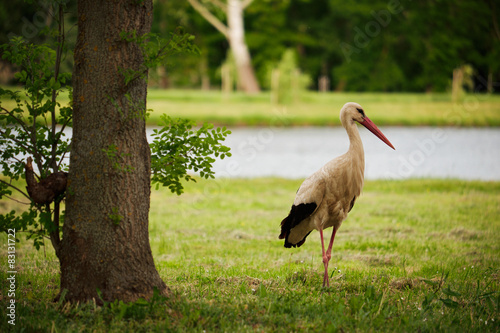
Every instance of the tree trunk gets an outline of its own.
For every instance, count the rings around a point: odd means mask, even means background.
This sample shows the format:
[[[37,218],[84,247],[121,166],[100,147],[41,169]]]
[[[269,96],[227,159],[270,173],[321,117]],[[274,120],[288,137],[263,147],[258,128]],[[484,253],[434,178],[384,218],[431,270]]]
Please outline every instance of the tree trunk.
[[[245,41],[244,31],[243,8],[243,3],[239,0],[228,0],[227,7],[228,33],[228,38],[235,61],[238,75],[238,82],[239,88],[248,93],[256,93],[260,91],[259,85],[254,72],[249,51]]]
[[[129,301],[151,297],[155,288],[164,295],[168,290],[155,268],[148,236],[148,218],[150,198],[150,149],[146,138],[144,112],[146,105],[147,83],[143,78],[133,80],[127,85],[122,74],[124,70],[143,71],[143,56],[136,43],[122,40],[119,33],[136,31],[138,37],[150,31],[152,16],[152,0],[136,1],[119,0],[115,1],[78,0],[78,33],[75,54],[73,105],[74,118],[65,218],[61,248],[61,295],[65,294],[65,301],[86,301],[94,299],[98,302],[118,300]]]
[[[225,9],[227,16],[227,26],[225,25],[203,5],[197,0],[188,0],[195,10],[226,37],[228,41],[236,63],[236,69],[238,76],[238,88],[250,94],[259,92],[260,88],[251,62],[251,58],[245,40],[245,35],[243,15],[245,9],[253,0],[227,0],[227,8]],[[222,9],[223,3],[217,0],[209,0],[212,4]]]
[[[463,67],[460,67],[453,70],[452,89],[452,101],[455,103],[459,102],[460,100],[463,88],[463,84],[464,74]]]

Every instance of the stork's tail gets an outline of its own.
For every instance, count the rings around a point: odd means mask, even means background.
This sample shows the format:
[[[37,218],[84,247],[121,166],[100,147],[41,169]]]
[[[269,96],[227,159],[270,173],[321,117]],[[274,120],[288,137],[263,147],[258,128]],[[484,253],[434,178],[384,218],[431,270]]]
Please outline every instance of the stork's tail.
[[[288,236],[290,229],[290,215],[289,215],[284,219],[282,220],[281,225],[281,232],[279,236],[279,239],[284,239]]]
[[[287,248],[296,247],[300,247],[305,241],[307,237],[311,231],[310,231],[304,236],[302,240],[295,244],[289,242],[289,236],[292,228],[296,226],[306,218],[309,217],[316,208],[316,203],[310,203],[308,204],[301,204],[297,206],[293,205],[288,216],[282,220],[281,225],[281,232],[278,239],[285,239],[284,247]]]
[[[311,231],[299,242],[297,244],[293,244],[288,241],[288,237],[290,233],[290,224],[291,226],[290,219],[291,221],[290,216],[289,214],[281,223],[281,232],[279,236],[279,239],[285,239],[284,246],[285,248],[300,247],[305,241],[307,237],[310,233]]]

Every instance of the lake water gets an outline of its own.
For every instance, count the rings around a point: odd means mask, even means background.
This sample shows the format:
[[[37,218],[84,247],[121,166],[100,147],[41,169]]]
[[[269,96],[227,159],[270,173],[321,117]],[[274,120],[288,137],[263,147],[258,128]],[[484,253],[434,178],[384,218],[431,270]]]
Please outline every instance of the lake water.
[[[449,128],[427,127],[380,127],[382,131],[395,147],[395,152],[362,126],[358,126],[365,150],[365,179],[447,178],[471,180],[493,180],[500,181],[500,128]],[[264,127],[260,128],[232,128],[232,134],[225,140],[225,145],[231,146],[232,157],[216,161],[214,168],[217,177],[265,177],[272,176],[296,179],[305,178],[317,170],[328,161],[347,151],[349,144],[347,135],[343,127],[327,127],[283,128]],[[151,140],[152,128],[148,128],[148,139]],[[67,129],[66,134],[71,137],[71,130]]]
[[[485,128],[381,127],[382,131],[395,147],[395,152],[363,127],[359,126],[365,152],[365,179],[401,179],[426,177],[433,178],[454,178],[472,180],[500,180],[500,128]],[[262,177],[273,176],[289,178],[305,178],[333,158],[347,151],[349,144],[347,135],[343,127],[327,128],[309,127],[311,128],[235,128],[224,143],[232,148],[232,157],[217,161],[214,166],[217,177]]]

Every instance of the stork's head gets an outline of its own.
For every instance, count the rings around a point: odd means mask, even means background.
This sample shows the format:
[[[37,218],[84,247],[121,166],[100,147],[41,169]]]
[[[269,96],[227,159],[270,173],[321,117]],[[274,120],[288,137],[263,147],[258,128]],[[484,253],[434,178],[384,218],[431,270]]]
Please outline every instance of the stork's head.
[[[378,128],[366,115],[363,108],[358,103],[350,102],[345,104],[342,108],[340,112],[340,118],[342,123],[344,127],[348,124],[354,121],[358,122],[370,131],[386,144],[393,149],[395,149],[394,147],[381,131]]]

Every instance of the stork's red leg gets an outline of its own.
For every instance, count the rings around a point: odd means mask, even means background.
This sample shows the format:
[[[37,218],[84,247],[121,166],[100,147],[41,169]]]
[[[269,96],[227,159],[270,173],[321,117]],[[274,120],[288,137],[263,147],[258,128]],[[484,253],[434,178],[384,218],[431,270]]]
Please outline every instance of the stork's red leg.
[[[319,230],[321,241],[322,247],[323,261],[325,269],[324,275],[323,286],[323,287],[327,286],[329,287],[328,265],[331,258],[331,253],[335,236],[336,234],[337,228],[333,227],[332,235],[329,244],[328,248],[325,252],[324,241],[323,230],[321,229]]]
[[[329,286],[328,269],[328,264],[329,260],[325,251],[323,232],[323,231],[321,227],[319,230],[321,241],[322,248],[323,262],[325,270],[324,273],[323,287],[328,286]]]
[[[331,237],[328,248],[326,252],[326,256],[328,261],[330,261],[331,257],[331,253],[333,245],[334,240],[337,230],[334,225]]]

